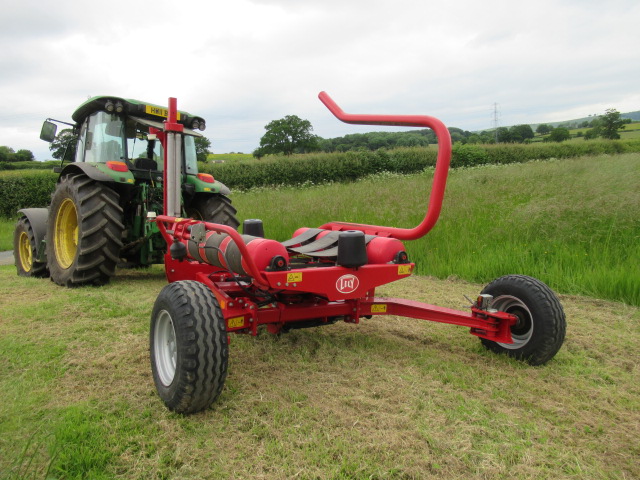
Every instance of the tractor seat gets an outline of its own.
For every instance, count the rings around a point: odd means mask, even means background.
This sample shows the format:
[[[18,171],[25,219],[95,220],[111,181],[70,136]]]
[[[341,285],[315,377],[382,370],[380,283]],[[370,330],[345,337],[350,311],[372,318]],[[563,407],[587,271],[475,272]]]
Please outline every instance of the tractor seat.
[[[152,170],[154,171],[158,169],[158,167],[157,162],[151,159],[149,159],[145,157],[140,157],[142,158],[137,158],[134,162],[134,168],[142,170]]]

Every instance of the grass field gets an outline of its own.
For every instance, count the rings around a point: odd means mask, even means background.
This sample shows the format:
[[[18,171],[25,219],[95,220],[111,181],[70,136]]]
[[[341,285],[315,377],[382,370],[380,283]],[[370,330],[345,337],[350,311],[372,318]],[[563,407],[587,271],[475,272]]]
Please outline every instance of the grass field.
[[[223,154],[209,154],[207,158],[208,162],[226,162],[249,161],[254,159],[253,154],[235,153],[225,153]]]
[[[424,239],[406,244],[411,259],[417,263],[419,274],[445,278],[452,276],[483,283],[506,273],[521,273],[538,277],[560,292],[616,300],[640,307],[640,216],[640,153],[499,166],[492,165],[451,171],[441,218],[433,231]],[[417,226],[424,215],[431,179],[431,172],[411,176],[381,175],[349,184],[322,185],[305,188],[269,188],[231,194],[241,218],[263,218],[267,236],[280,240],[288,239],[299,226],[314,227],[333,220],[405,227]],[[13,220],[0,220],[0,250],[12,249]]]
[[[447,278],[451,275],[483,283],[506,273],[521,273],[538,277],[559,291],[624,301],[630,304],[640,305],[640,219],[640,153],[501,166],[487,166],[454,170],[450,174],[441,219],[432,232],[422,240],[406,243],[410,258],[418,264],[418,274]],[[303,189],[290,188],[257,190],[232,196],[234,203],[244,218],[263,218],[267,236],[281,240],[287,238],[300,226],[314,227],[335,220],[411,228],[418,224],[424,216],[431,179],[430,173],[408,176],[383,175],[347,185],[339,184]]]
[[[568,320],[567,341],[554,360],[546,366],[535,368],[486,352],[466,329],[392,317],[376,317],[357,326],[344,324],[292,332],[282,336],[232,336],[229,376],[221,398],[210,410],[187,418],[168,412],[155,393],[148,357],[148,324],[152,303],[166,281],[159,266],[145,272],[119,271],[112,284],[101,288],[64,289],[47,280],[16,278],[13,267],[0,267],[0,329],[0,390],[0,478],[241,479],[396,479],[453,478],[504,479],[628,479],[640,477],[640,377],[639,373],[640,309],[621,304],[572,296],[561,296]],[[380,294],[421,300],[460,309],[482,286],[458,281],[413,277],[380,289]]]
[[[0,217],[0,251],[5,251],[13,249],[13,230],[15,226],[16,221],[13,219],[9,219]]]
[[[625,128],[618,131],[621,140],[634,140],[640,138],[640,122],[633,122],[624,126]],[[583,135],[591,128],[587,127],[583,127],[568,130],[572,137],[569,141],[572,142],[581,142],[585,141],[583,136],[577,136],[581,132]],[[532,142],[542,142],[544,138],[548,137],[548,135],[536,135]]]
[[[443,277],[417,276],[380,288],[377,293],[462,309],[482,287],[483,280],[507,273],[525,273],[540,277],[559,291],[567,317],[567,339],[554,361],[537,369],[485,351],[467,329],[393,317],[377,317],[355,326],[346,324],[296,331],[280,336],[231,336],[229,377],[219,402],[203,413],[185,418],[167,411],[155,393],[148,357],[149,317],[154,300],[166,282],[160,265],[145,271],[119,270],[111,284],[100,288],[64,289],[49,281],[16,277],[14,266],[0,266],[0,392],[0,479],[56,478],[185,479],[222,478],[381,479],[466,478],[491,479],[640,479],[640,354],[640,309],[638,303],[640,154],[452,170],[440,223],[426,239],[406,244],[421,273]],[[316,226],[334,219],[412,227],[421,220],[431,177],[428,173],[410,176],[383,175],[349,184],[253,191],[232,196],[243,218],[264,218],[267,236],[285,239],[299,226]],[[8,242],[14,221],[0,221],[0,246]],[[624,300],[627,304],[574,295],[579,292]]]

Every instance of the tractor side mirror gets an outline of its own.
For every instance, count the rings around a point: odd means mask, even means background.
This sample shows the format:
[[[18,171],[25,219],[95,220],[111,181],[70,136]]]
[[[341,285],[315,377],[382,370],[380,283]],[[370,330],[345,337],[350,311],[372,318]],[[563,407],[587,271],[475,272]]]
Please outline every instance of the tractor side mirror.
[[[43,124],[40,135],[40,139],[41,139],[50,143],[54,140],[56,135],[57,129],[57,125],[49,121],[45,121]]]

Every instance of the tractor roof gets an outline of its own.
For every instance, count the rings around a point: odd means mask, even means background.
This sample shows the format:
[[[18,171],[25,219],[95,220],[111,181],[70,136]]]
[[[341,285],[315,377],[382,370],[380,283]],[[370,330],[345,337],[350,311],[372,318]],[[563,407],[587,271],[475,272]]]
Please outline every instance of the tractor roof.
[[[98,111],[121,111],[128,115],[155,121],[161,122],[168,117],[168,108],[147,102],[111,96],[97,96],[89,99],[79,106],[72,115],[72,119],[79,124],[89,115]],[[204,125],[204,119],[184,111],[178,111],[178,122],[189,128],[198,128],[198,124]]]

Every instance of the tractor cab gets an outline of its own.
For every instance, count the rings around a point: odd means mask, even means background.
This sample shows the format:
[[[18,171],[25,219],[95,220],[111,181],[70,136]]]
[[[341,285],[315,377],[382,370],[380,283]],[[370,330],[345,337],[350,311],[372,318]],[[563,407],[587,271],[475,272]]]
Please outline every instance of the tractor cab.
[[[85,162],[106,164],[117,168],[122,161],[136,177],[137,171],[148,172],[163,172],[163,150],[161,134],[167,113],[166,108],[133,100],[129,100],[113,97],[94,97],[83,104],[75,111],[72,117],[78,126],[78,136],[75,159],[76,163]],[[179,121],[184,127],[181,145],[183,162],[183,173],[194,175],[198,174],[195,138],[201,136],[195,129],[205,130],[205,120],[185,112],[180,112]]]
[[[91,165],[101,172],[111,176],[118,183],[132,183],[130,177],[137,179],[149,179],[149,173],[162,173],[164,168],[163,137],[163,123],[167,115],[167,108],[140,101],[115,97],[100,96],[91,98],[77,108],[72,117],[76,124],[71,124],[77,137],[74,161],[76,165]],[[213,181],[213,185],[201,185],[199,180],[209,180],[206,175],[198,175],[198,171],[195,138],[203,136],[195,130],[203,130],[207,127],[204,119],[186,112],[178,112],[178,121],[184,128],[180,146],[183,160],[182,173],[192,178],[186,182],[196,186],[198,191],[228,194],[228,190],[221,183]],[[57,126],[48,119],[45,123],[41,135],[42,139],[51,142],[55,138]],[[122,176],[117,173],[130,172],[131,175]]]

